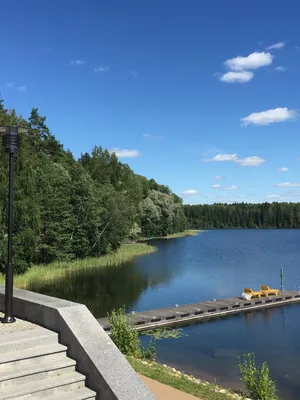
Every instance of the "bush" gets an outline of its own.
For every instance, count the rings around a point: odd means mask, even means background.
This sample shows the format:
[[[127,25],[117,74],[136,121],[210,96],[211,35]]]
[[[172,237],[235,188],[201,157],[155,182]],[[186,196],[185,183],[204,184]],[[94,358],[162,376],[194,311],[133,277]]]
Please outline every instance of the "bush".
[[[276,393],[276,389],[275,382],[271,379],[269,370],[268,366],[266,362],[263,363],[261,367],[257,367],[255,361],[255,356],[253,353],[243,354],[243,361],[239,365],[241,375],[241,379],[244,383],[247,389],[252,400],[278,400],[278,397]]]
[[[125,307],[118,310],[114,310],[109,313],[108,317],[111,328],[111,337],[113,341],[122,353],[127,356],[133,356],[139,358],[141,355],[141,350],[140,343],[137,330],[127,322],[125,314]]]
[[[127,322],[125,311],[125,307],[123,307],[118,310],[114,310],[109,313],[108,317],[111,328],[111,337],[113,341],[120,351],[125,355],[143,359],[152,360],[152,361],[156,359],[156,342],[153,337],[146,348],[142,347],[140,342],[138,333],[136,329]]]

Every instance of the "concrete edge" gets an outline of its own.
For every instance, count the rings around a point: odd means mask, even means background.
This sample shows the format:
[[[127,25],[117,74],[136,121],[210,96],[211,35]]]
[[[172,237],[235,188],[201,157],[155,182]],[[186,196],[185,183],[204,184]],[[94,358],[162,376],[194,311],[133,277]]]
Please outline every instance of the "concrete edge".
[[[68,347],[68,355],[77,362],[78,371],[85,375],[87,379],[87,386],[97,392],[97,400],[155,400],[154,396],[135,372],[131,366],[90,312],[84,305],[31,292],[20,289],[14,289],[14,316],[21,319],[31,322],[58,333],[60,343]],[[4,286],[0,284],[0,310],[4,311]]]

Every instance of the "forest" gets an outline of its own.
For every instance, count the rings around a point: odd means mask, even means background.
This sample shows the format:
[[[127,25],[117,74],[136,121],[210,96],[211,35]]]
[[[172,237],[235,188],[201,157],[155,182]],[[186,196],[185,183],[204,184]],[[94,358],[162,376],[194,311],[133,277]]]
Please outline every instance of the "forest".
[[[212,228],[300,228],[300,203],[282,203],[276,202],[270,203],[266,202],[261,204],[245,203],[223,204],[201,205],[184,205],[185,212],[188,222],[189,229]]]
[[[24,272],[34,264],[50,263],[56,261],[99,256],[115,250],[126,240],[135,240],[140,237],[155,237],[183,231],[186,227],[186,219],[181,198],[171,192],[168,186],[158,184],[155,180],[134,173],[127,164],[121,163],[115,154],[96,145],[91,153],[82,154],[78,160],[59,142],[46,124],[46,117],[41,116],[37,108],[33,108],[28,119],[23,118],[14,109],[6,110],[3,100],[0,100],[0,126],[19,126],[27,129],[27,133],[20,134],[20,144],[15,163],[14,240],[14,264],[15,272],[20,273]],[[0,272],[4,271],[7,252],[7,214],[8,174],[8,155],[1,144],[0,149]]]

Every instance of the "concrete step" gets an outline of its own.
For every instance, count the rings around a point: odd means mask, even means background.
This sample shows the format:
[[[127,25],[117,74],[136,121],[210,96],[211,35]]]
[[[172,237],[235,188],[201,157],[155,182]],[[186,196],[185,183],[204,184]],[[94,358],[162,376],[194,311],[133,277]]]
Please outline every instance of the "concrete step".
[[[64,352],[66,355],[67,347],[57,343],[52,344],[30,348],[19,351],[15,351],[7,352],[3,354],[0,353],[0,372],[4,368],[6,363],[18,362],[22,360],[44,356]]]
[[[49,354],[49,350],[47,351],[48,346],[44,347],[43,345],[43,352],[48,354],[42,355],[37,355],[29,358],[19,359],[14,361],[6,362],[0,365],[0,376],[1,378],[2,371],[7,369],[11,367],[13,368],[17,368],[21,367],[25,369],[31,367],[34,362],[36,365],[52,361],[58,364],[66,359],[66,349],[56,344],[55,348],[62,350],[62,351]],[[52,345],[48,348],[53,350],[54,346]],[[41,352],[41,348],[37,349]],[[17,355],[20,356],[20,354]]]
[[[73,390],[73,391],[64,392],[63,390],[57,390],[55,395],[47,397],[47,400],[92,400],[96,399],[96,393],[89,389],[85,387],[82,388]],[[41,400],[41,397],[37,396],[31,396],[30,399],[39,400]]]
[[[16,385],[22,384],[28,381],[35,381],[39,379],[43,379],[49,377],[62,375],[63,373],[75,371],[76,363],[75,361],[65,356],[62,360],[59,361],[51,358],[49,360],[47,359],[42,363],[40,362],[36,363],[34,358],[29,360],[31,360],[31,364],[27,364],[25,368],[24,365],[15,366],[15,365],[8,364],[7,368],[1,370],[0,377],[0,390],[6,387]]]
[[[85,382],[85,377],[77,372],[73,371],[75,372],[63,373],[62,375],[49,377],[42,379],[34,381],[29,380],[28,382],[19,385],[17,384],[1,389],[0,394],[0,400],[16,399],[15,400],[41,399],[45,397],[52,397],[57,399],[61,399],[57,394],[73,391],[79,389],[84,388]]]
[[[37,327],[37,328],[25,331],[19,331],[6,334],[0,335],[0,355],[13,351],[19,351],[34,347],[58,342],[58,337],[57,333],[47,330],[43,328]]]

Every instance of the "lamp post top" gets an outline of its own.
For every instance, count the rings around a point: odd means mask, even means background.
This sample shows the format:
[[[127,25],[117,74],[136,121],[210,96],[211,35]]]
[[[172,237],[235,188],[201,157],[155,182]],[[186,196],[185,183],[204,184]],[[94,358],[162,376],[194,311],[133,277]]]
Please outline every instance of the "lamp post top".
[[[7,126],[3,127],[0,127],[0,132],[4,133],[4,147],[7,152],[12,154],[17,152],[19,143],[18,136],[19,133],[24,133],[28,131],[26,128],[24,128],[16,126]]]

